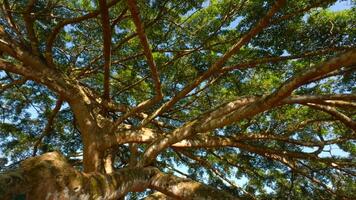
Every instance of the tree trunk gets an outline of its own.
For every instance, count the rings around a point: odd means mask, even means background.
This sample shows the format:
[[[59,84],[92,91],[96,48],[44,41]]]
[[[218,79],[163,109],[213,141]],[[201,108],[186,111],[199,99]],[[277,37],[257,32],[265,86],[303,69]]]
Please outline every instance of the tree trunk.
[[[110,123],[103,117],[98,113],[99,111],[95,110],[94,103],[81,89],[78,85],[79,94],[76,98],[69,102],[70,106],[73,111],[75,118],[76,124],[81,134],[81,137],[83,141],[83,164],[84,172],[88,173],[91,172],[103,172],[104,168],[103,162],[104,156],[104,150],[101,145],[102,138],[104,134],[109,134],[104,131],[111,130],[108,128]]]
[[[0,199],[9,200],[18,198],[35,199],[43,199],[54,200],[59,199],[63,200],[82,199],[117,199],[123,196],[128,192],[138,192],[143,191],[147,188],[154,189],[174,198],[181,199],[236,199],[224,192],[188,179],[185,179],[162,173],[158,169],[153,167],[137,168],[126,168],[118,170],[110,174],[99,173],[95,172],[91,173],[83,173],[76,170],[66,162],[66,160],[59,152],[50,152],[36,157],[30,158],[22,162],[18,169],[0,175]]]

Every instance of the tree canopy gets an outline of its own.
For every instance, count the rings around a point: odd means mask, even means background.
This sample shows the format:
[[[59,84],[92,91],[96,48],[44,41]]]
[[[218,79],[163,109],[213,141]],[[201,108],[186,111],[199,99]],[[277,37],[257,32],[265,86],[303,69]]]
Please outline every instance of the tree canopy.
[[[356,9],[354,1],[317,0],[110,0],[80,0],[76,1],[58,0],[0,0],[0,157],[0,198],[67,199],[74,197],[85,199],[142,199],[310,199],[356,199],[355,143],[356,135]],[[337,10],[329,9],[336,4],[345,4],[345,9]]]

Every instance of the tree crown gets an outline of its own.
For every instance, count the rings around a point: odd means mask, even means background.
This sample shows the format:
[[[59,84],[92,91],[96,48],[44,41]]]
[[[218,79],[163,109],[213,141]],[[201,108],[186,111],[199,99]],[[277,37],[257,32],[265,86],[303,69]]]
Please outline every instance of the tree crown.
[[[177,1],[173,0],[139,1],[110,0],[88,1],[2,0],[0,16],[0,150],[13,165],[29,157],[56,150],[62,152],[78,169],[86,171],[103,171],[109,158],[112,170],[121,168],[155,166],[161,171],[202,182],[244,198],[309,198],[336,198],[354,194],[356,189],[354,167],[356,118],[355,71],[356,62],[355,35],[356,14],[354,4],[349,2],[346,9],[335,11],[330,9],[336,0],[283,0],[253,1],[243,0]],[[97,154],[88,148],[94,142]],[[245,178],[247,183],[238,185]]]

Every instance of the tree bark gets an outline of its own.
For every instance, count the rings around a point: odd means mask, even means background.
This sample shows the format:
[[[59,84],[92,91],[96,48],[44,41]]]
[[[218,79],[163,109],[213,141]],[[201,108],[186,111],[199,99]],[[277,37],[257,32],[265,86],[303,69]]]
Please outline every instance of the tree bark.
[[[35,199],[47,199],[54,200],[59,199],[63,200],[82,199],[117,199],[123,196],[128,192],[139,192],[149,188],[159,191],[166,195],[179,199],[237,199],[227,193],[189,179],[180,178],[173,175],[161,173],[156,167],[134,168],[124,168],[109,174],[95,172],[89,173],[80,172],[72,167],[60,153],[56,152],[50,152],[36,157],[30,158],[22,162],[19,168],[0,175],[0,199],[9,200],[18,198]]]

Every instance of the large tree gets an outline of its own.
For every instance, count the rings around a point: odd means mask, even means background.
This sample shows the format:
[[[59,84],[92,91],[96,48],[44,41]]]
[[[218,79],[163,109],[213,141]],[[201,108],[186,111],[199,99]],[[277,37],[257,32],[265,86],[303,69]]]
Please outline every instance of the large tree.
[[[212,0],[152,0],[148,1],[124,0],[82,0],[78,1],[58,0],[0,0],[0,27],[0,149],[3,155],[0,179],[0,199],[118,199],[122,198],[175,199],[355,199],[356,189],[355,181],[356,97],[355,93],[356,67],[356,11],[351,1],[342,3],[349,8],[336,11],[328,8],[338,2],[334,0]]]

